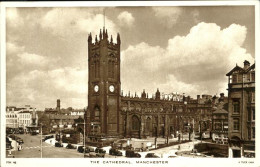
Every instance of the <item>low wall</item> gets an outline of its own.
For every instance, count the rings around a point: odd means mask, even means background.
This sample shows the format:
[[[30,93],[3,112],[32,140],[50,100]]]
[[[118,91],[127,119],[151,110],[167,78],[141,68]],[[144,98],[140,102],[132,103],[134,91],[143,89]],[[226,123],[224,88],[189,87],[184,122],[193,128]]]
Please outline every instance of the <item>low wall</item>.
[[[194,148],[197,149],[198,152],[208,153],[211,154],[221,157],[228,157],[228,145],[221,144],[209,143],[199,143],[195,145]]]

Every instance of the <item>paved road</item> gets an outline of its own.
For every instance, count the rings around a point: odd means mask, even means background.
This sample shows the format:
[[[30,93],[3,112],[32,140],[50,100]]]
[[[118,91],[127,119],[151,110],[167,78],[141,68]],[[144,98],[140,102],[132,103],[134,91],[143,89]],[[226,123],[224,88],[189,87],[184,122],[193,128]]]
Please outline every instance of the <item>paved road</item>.
[[[41,158],[40,139],[40,135],[32,136],[29,134],[25,134],[23,135],[16,135],[18,136],[24,140],[23,148],[20,152],[16,150],[11,153],[16,157],[14,158]],[[76,151],[78,150],[75,149],[70,149],[55,147],[49,143],[43,142],[42,146],[42,157],[45,158],[83,158],[83,154]],[[148,152],[153,152],[160,156],[165,158],[172,154],[175,154],[173,153],[179,149],[178,145],[174,145],[176,146],[165,147],[165,148],[150,151]],[[181,151],[187,150],[191,150],[193,148],[193,144],[197,143],[198,141],[194,143],[192,142],[181,144],[181,148],[180,146]],[[108,150],[107,153],[104,158],[127,158],[124,156],[121,156],[117,157],[109,155],[108,154]],[[132,140],[131,143],[135,144],[143,142],[143,141]],[[148,153],[146,152],[140,152],[143,158]],[[164,143],[165,139],[161,140],[159,139],[160,142]],[[124,151],[122,151],[124,155]]]
[[[20,151],[14,150],[16,151],[12,151],[12,153],[15,157],[16,158],[41,158],[40,139],[40,135],[34,136],[29,135],[31,134],[26,134],[22,135],[16,135],[20,137],[24,140],[23,149]],[[55,147],[50,144],[43,142],[42,147],[42,157],[45,158],[82,158],[83,156],[83,154],[82,153],[78,153],[75,149],[71,149],[61,148]]]

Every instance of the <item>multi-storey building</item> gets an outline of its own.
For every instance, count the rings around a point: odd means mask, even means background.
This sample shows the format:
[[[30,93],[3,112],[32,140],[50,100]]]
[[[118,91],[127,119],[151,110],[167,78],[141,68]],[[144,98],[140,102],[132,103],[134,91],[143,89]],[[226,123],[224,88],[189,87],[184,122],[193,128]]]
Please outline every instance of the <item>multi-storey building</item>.
[[[22,127],[24,129],[32,123],[32,115],[31,111],[22,111],[18,113],[18,117],[19,127]]]
[[[161,98],[159,88],[152,98],[149,98],[147,93],[144,90],[139,98],[136,94],[130,97],[130,93],[124,97],[121,91],[120,66],[120,49],[121,41],[119,33],[116,39],[117,43],[113,43],[113,39],[112,35],[109,42],[108,38],[108,34],[104,27],[103,31],[100,30],[99,38],[96,36],[93,44],[91,32],[88,37],[88,69],[89,73],[88,86],[88,108],[86,116],[87,132],[93,134],[102,134],[110,136],[130,136],[135,137],[158,136],[167,136],[181,132],[194,130],[202,132],[207,130],[210,131],[212,114],[212,97],[207,95],[199,96],[195,100],[184,96],[180,99],[169,98]]]
[[[61,99],[57,99],[57,106],[54,110],[54,108],[46,108],[44,112],[40,112],[38,113],[39,117],[39,126],[41,123],[44,133],[48,133],[51,131],[60,131],[66,129],[73,129],[78,119],[83,119],[85,112],[85,110],[76,110],[71,107],[70,107],[66,109],[61,109],[60,100]]]
[[[19,123],[17,114],[22,110],[13,106],[8,106],[10,107],[6,107],[6,127],[11,128],[17,128],[19,127]]]
[[[245,59],[243,68],[238,66],[234,67],[230,72],[225,75],[228,76],[228,100],[229,122],[229,127],[228,136],[230,140],[230,147],[231,151],[230,152],[230,156],[237,157],[250,156],[254,156],[255,150],[255,64],[252,65]]]
[[[227,144],[228,142],[228,100],[225,96],[224,98],[224,93],[221,93],[219,98],[218,101],[213,108],[212,119],[212,140],[217,143],[222,144]]]

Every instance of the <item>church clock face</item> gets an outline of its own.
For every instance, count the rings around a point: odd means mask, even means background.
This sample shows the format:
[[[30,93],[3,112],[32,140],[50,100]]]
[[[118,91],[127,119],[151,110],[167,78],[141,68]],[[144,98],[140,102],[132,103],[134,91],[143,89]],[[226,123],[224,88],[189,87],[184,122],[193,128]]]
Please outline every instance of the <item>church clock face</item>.
[[[110,92],[114,92],[114,87],[115,86],[111,85],[109,87]]]
[[[97,92],[98,92],[99,88],[99,86],[97,85],[94,86],[94,91]]]

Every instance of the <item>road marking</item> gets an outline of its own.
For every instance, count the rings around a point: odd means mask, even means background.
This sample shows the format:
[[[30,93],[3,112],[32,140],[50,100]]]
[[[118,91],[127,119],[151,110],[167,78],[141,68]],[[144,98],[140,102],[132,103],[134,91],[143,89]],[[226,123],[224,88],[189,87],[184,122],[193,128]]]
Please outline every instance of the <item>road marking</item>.
[[[40,148],[40,146],[37,146],[33,147],[25,147],[22,149],[35,149]],[[55,147],[51,145],[52,146],[41,146],[45,148],[50,147]]]

